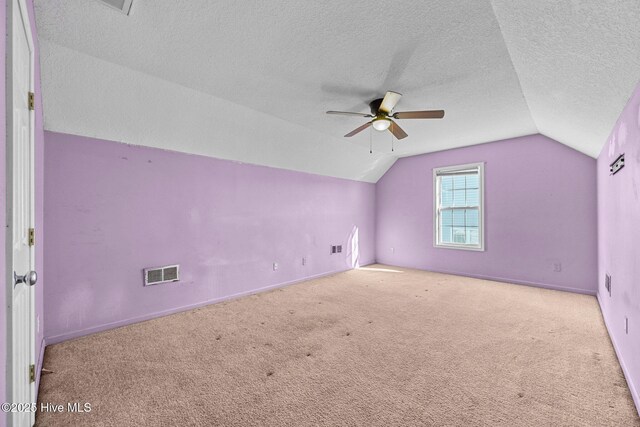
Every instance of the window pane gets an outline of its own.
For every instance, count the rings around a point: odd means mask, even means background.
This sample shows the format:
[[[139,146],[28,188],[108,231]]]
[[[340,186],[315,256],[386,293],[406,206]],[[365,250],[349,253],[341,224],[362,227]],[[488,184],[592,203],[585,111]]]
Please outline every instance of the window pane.
[[[453,193],[453,206],[465,206],[465,190],[454,190]]]
[[[445,190],[449,190],[453,189],[453,177],[451,176],[444,176],[440,178],[440,184],[442,189]]]
[[[450,210],[446,210],[441,212],[441,224],[444,226],[451,226],[452,224],[452,211]]]
[[[467,189],[466,192],[466,206],[479,206],[479,189]]]
[[[452,241],[451,237],[452,233],[452,227],[450,226],[442,226],[440,236],[442,244],[443,243],[451,243]]]
[[[479,244],[479,237],[478,228],[474,227],[469,227],[466,229],[467,233],[467,243],[472,244]]]
[[[453,205],[453,191],[451,190],[442,190],[441,195],[441,207],[452,207]]]
[[[453,215],[453,226],[456,227],[461,226],[459,227],[464,227],[465,225],[465,219],[464,210],[454,210],[452,211],[451,211]]]
[[[453,242],[456,243],[466,243],[465,229],[466,228],[463,227],[459,228],[453,228]]]
[[[472,188],[479,188],[479,181],[478,174],[474,174],[472,175],[467,175],[466,178],[466,187],[467,189]]]
[[[466,221],[465,225],[468,227],[470,226],[477,227],[479,222],[479,213],[477,209],[468,209],[466,210],[465,211],[466,217]]]
[[[453,188],[456,189],[464,189],[465,187],[465,176],[463,175],[454,175],[453,178]]]

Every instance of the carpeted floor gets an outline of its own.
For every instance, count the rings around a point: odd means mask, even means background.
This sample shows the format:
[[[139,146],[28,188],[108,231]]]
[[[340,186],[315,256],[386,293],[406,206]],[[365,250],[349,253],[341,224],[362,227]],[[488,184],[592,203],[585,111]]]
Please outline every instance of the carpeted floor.
[[[594,297],[433,273],[377,265],[129,326],[48,347],[43,366],[55,372],[42,377],[38,403],[90,402],[92,409],[88,414],[38,413],[38,426],[70,425],[77,426],[305,426],[314,425],[387,426],[452,425],[550,426],[573,425],[596,426],[640,426],[639,420]]]

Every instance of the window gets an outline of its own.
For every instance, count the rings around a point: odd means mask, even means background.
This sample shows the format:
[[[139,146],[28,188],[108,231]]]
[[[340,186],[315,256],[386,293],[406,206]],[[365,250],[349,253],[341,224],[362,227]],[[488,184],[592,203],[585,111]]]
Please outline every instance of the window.
[[[484,250],[483,221],[483,198],[484,188],[483,184],[484,168],[483,163],[437,168],[433,169],[434,181],[434,246],[448,248],[474,250]]]

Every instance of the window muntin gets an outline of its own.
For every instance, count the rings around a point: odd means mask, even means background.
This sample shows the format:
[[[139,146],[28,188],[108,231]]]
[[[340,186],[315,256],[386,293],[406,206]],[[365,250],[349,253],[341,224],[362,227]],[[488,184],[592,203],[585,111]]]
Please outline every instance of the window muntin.
[[[434,205],[434,246],[443,247],[478,250],[483,250],[484,246],[483,237],[483,163],[466,165],[438,168],[434,169],[434,192],[435,196]]]

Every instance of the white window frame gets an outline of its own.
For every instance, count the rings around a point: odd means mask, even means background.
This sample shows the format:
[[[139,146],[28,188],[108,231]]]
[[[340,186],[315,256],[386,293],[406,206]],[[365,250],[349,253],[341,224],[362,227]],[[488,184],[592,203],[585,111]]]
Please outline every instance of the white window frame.
[[[476,163],[433,168],[433,244],[435,248],[442,248],[464,250],[481,251],[485,250],[484,197],[484,162]],[[475,168],[478,170],[479,186],[479,211],[478,244],[469,244],[441,243],[439,234],[440,232],[440,209],[439,205],[440,197],[440,189],[438,183],[438,175],[442,173],[462,171]]]

